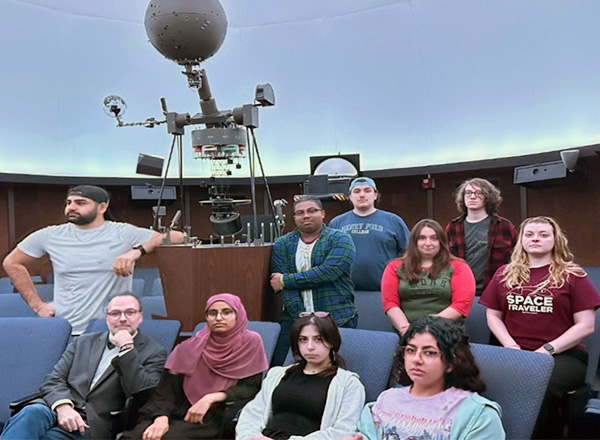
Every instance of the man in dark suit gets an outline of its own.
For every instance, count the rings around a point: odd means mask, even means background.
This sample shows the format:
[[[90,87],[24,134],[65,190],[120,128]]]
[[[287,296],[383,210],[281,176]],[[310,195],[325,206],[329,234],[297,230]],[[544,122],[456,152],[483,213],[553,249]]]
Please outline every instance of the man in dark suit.
[[[136,331],[143,318],[139,299],[132,294],[122,294],[112,298],[105,311],[109,332],[86,334],[75,338],[67,348],[62,357],[40,387],[41,400],[37,403],[25,407],[8,421],[0,439],[111,439],[116,435],[111,432],[112,424],[110,411],[123,409],[126,398],[138,391],[157,384],[166,361],[166,351],[159,343]]]

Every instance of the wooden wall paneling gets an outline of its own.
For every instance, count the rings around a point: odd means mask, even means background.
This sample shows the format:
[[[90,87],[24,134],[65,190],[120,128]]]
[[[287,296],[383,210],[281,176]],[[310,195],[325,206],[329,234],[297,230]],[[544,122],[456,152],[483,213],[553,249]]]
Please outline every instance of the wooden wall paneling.
[[[526,188],[527,210],[530,216],[539,215],[552,215],[566,231],[577,261],[584,265],[600,266],[600,236],[597,226],[600,215],[600,156],[596,155],[579,159],[587,174],[584,182],[559,184],[535,189]],[[17,242],[31,232],[45,226],[64,222],[64,199],[69,185],[22,183],[2,183],[0,187],[0,255],[5,256],[10,250],[8,223],[8,187],[14,185],[15,234]],[[522,209],[521,204],[521,186],[512,184],[514,167],[502,167],[468,171],[432,174],[436,184],[433,194],[434,219],[443,225],[458,215],[453,199],[453,193],[457,185],[466,179],[479,176],[495,182],[499,186],[504,200],[500,208],[500,214],[508,218],[517,226],[520,222]],[[382,197],[379,208],[396,213],[402,217],[410,228],[419,220],[427,216],[427,193],[420,187],[424,175],[375,178]],[[112,195],[111,210],[116,220],[128,222],[143,227],[148,227],[152,222],[151,206],[156,202],[131,201],[130,186],[120,185],[109,186],[105,185]],[[208,199],[207,187],[197,184],[191,184],[186,187],[189,194],[190,216],[193,235],[206,240],[212,232],[212,225],[209,220],[211,208],[199,205],[198,201]],[[290,204],[283,209],[286,216],[286,233],[294,228],[292,203],[294,195],[302,192],[302,182],[270,184],[273,199],[285,198]],[[326,221],[350,209],[352,204],[344,202],[326,202]],[[257,180],[257,212],[263,215],[265,207],[265,191],[262,182]],[[246,185],[231,186],[231,193],[250,197],[250,188]],[[179,202],[167,204],[167,214],[165,222],[170,220],[179,207]],[[157,265],[154,256],[148,256],[140,261],[140,266]],[[243,214],[251,214],[252,210],[250,205],[238,209]]]
[[[553,217],[559,224],[566,234],[569,241],[569,246],[575,257],[575,261],[584,266],[600,266],[600,234],[598,225],[600,217],[600,155],[581,159],[585,172],[585,180],[575,183],[531,189],[527,191],[529,217],[544,215]]]

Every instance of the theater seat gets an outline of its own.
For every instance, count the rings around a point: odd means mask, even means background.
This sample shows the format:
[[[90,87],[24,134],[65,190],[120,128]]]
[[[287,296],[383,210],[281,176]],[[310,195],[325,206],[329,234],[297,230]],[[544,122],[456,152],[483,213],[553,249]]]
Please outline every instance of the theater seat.
[[[14,288],[11,281],[9,277],[0,277],[0,294],[8,293],[12,293],[14,292]]]
[[[22,318],[0,318],[0,422],[6,422],[9,416],[8,403],[22,399],[26,396],[36,393],[44,378],[53,368],[60,358],[69,340],[71,333],[71,325],[63,318],[42,319],[38,318]]]
[[[479,298],[475,297],[473,301],[471,309],[465,321],[466,332],[470,337],[470,341],[475,343],[488,344],[490,339],[491,332],[487,324],[486,315],[486,307],[479,303]]]
[[[554,364],[553,356],[522,350],[515,350],[489,345],[472,343],[471,348],[483,380],[487,386],[484,396],[500,404],[502,408],[502,421],[506,434],[506,439],[530,439]]]
[[[33,318],[38,316],[36,314],[22,298],[20,294],[16,293],[10,293],[6,294],[0,294],[0,318],[11,317],[26,317]]]
[[[35,286],[41,298],[46,302],[51,302],[53,301],[54,293],[54,284],[50,283],[52,284],[38,284]]]
[[[155,315],[161,317],[166,317],[167,313],[164,298],[163,296],[145,296],[140,298],[140,302],[143,310],[145,319],[153,319],[151,315]]]
[[[394,331],[393,326],[383,310],[381,295],[380,291],[355,291],[354,294],[356,307],[359,315],[358,324],[359,329],[387,331]]]
[[[136,279],[140,279],[144,281],[144,287],[141,296],[153,295],[152,291],[155,279],[160,279],[159,271],[157,267],[149,267],[141,268],[135,267],[133,275],[134,280]]]

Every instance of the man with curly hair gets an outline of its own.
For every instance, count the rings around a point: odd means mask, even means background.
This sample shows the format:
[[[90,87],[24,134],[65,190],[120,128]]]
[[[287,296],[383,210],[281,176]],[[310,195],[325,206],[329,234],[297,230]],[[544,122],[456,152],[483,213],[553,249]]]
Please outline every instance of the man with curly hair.
[[[450,222],[446,227],[446,232],[451,253],[467,262],[471,268],[476,280],[476,295],[480,296],[497,269],[508,262],[517,237],[517,232],[514,226],[509,220],[498,215],[497,210],[502,201],[502,197],[498,188],[488,181],[482,178],[475,178],[464,181],[457,189],[455,195],[455,202],[461,215]]]

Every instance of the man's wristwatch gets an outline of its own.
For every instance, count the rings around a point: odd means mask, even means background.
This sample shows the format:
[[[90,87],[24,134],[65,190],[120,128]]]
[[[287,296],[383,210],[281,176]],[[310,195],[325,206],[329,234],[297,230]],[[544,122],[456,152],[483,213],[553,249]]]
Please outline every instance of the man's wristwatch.
[[[555,349],[550,343],[546,343],[542,346],[547,352],[548,350],[549,354],[554,355],[555,351]]]
[[[147,252],[141,243],[140,245],[136,246],[133,247],[134,250],[139,250],[141,254],[141,256],[143,256],[147,254]]]

